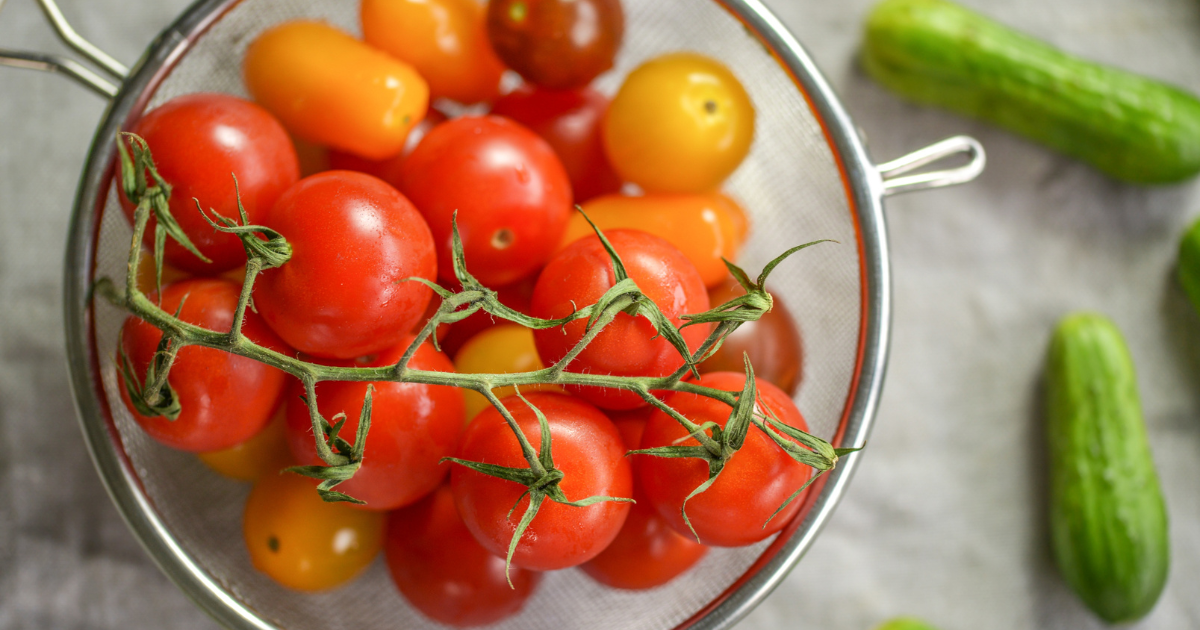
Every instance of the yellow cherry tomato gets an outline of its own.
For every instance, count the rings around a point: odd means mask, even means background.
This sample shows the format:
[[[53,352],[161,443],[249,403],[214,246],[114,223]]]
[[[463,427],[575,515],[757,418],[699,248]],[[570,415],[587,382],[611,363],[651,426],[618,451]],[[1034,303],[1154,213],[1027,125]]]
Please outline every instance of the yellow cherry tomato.
[[[156,290],[155,278],[156,274],[155,260],[151,251],[143,250],[138,265],[136,282],[139,289],[144,293],[150,293]],[[187,272],[180,270],[168,264],[163,264],[161,284],[164,287],[174,282],[192,276]]]
[[[263,430],[242,444],[226,449],[196,454],[198,458],[211,469],[226,477],[241,481],[255,481],[263,476],[275,474],[293,463],[287,441],[284,417],[285,406],[281,404],[272,418]]]
[[[306,140],[373,159],[383,159],[400,153],[410,130],[425,116],[430,92],[425,81],[413,68],[333,27],[320,22],[294,21],[284,23],[263,33],[249,47],[244,58],[244,77],[248,90],[257,101],[276,116],[294,134]]]
[[[455,370],[460,373],[514,373],[534,371],[546,367],[540,359],[535,346],[532,331],[517,324],[505,323],[485,329],[469,339],[459,350],[455,357]],[[483,395],[471,390],[463,390],[466,397],[466,416],[469,420],[491,405]],[[559,386],[542,384],[520,387],[521,394],[526,394],[536,391],[563,392]],[[514,387],[499,387],[492,390],[499,399],[512,395],[517,391]]]
[[[413,66],[428,81],[431,98],[446,98],[467,104],[489,101],[498,96],[504,66],[490,46],[486,30],[486,8],[476,0],[362,0],[361,19],[364,38],[367,43]]]
[[[356,509],[345,503],[325,503],[316,492],[316,481],[290,473],[266,475],[257,482],[248,498],[244,514],[243,533],[254,566],[284,586],[303,591],[317,591],[336,587],[352,579],[368,566],[381,549],[385,514]]]
[[[696,267],[707,287],[719,284],[730,274],[721,259],[735,260],[747,233],[747,222],[744,210],[728,196],[718,193],[703,194],[650,194],[639,197],[608,195],[593,199],[583,204],[582,209],[601,230],[625,228],[642,230],[665,239],[680,250]],[[594,231],[581,213],[574,213],[559,249],[581,238],[593,235]]]
[[[743,86],[724,65],[701,55],[683,52],[665,55],[646,62],[629,75],[611,103],[605,119],[604,140],[607,153],[616,172],[625,180],[635,183],[648,192],[697,193],[713,190],[734,171],[748,153],[754,133],[754,108]]]

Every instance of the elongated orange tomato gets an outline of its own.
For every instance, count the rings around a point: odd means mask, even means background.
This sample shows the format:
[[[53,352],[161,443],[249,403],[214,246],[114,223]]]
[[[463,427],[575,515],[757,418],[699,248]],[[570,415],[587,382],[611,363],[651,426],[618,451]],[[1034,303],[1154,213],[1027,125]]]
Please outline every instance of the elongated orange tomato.
[[[477,0],[362,0],[361,19],[365,42],[395,57],[414,66],[429,83],[431,98],[444,97],[466,104],[492,100],[498,96],[504,66],[492,49],[487,37],[485,7]]]
[[[250,46],[245,56],[244,75],[248,90],[258,102],[278,117],[291,132],[303,139],[350,152],[371,159],[382,159],[401,153],[409,132],[426,114],[430,91],[424,79],[410,66],[324,23],[293,20],[262,33]]]
[[[745,211],[728,196],[718,193],[705,194],[650,194],[639,197],[608,195],[590,200],[581,207],[601,230],[624,229],[638,229],[665,239],[677,248],[696,266],[706,286],[719,285],[729,274],[721,259],[735,260],[748,231]],[[559,249],[581,238],[592,235],[594,231],[581,214],[574,213]]]

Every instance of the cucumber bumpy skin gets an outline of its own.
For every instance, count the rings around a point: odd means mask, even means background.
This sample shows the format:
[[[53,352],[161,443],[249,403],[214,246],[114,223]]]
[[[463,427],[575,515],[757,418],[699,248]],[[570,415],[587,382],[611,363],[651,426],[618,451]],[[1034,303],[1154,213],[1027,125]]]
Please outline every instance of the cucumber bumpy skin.
[[[1050,346],[1046,377],[1046,410],[1048,449],[1050,457],[1050,520],[1051,540],[1059,569],[1070,586],[1097,615],[1109,622],[1133,621],[1150,612],[1164,587],[1170,565],[1167,515],[1146,435],[1131,357],[1118,329],[1105,317],[1085,312],[1065,317],[1058,325]]]
[[[1198,220],[1186,232],[1180,242],[1177,266],[1178,278],[1195,310],[1200,315],[1200,220]]]
[[[861,60],[866,72],[886,87],[917,103],[936,105],[998,125],[1084,161],[1116,179],[1134,183],[1151,184],[1178,182],[1200,173],[1200,100],[1174,86],[1077,58],[945,0],[883,0],[868,16]]]

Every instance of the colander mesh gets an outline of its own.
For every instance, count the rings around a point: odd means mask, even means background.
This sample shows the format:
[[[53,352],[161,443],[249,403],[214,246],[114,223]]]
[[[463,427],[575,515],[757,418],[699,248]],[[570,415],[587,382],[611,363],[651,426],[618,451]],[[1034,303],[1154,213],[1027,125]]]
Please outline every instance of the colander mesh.
[[[860,322],[860,275],[855,233],[843,184],[822,130],[802,95],[785,72],[741,23],[715,2],[647,0],[625,0],[628,33],[615,70],[598,81],[599,89],[612,95],[625,75],[646,58],[669,51],[692,50],[720,59],[732,69],[747,88],[757,109],[757,132],[751,155],[725,186],[751,212],[752,232],[741,261],[753,274],[773,256],[791,246],[821,237],[839,240],[802,253],[776,271],[771,288],[792,310],[801,328],[805,352],[804,381],[797,401],[815,433],[831,438],[842,416],[855,366]],[[123,444],[153,504],[185,549],[222,585],[265,619],[285,628],[438,628],[411,609],[395,591],[380,560],[351,585],[326,594],[303,596],[280,587],[252,569],[241,535],[241,512],[248,486],[218,477],[192,456],[159,445],[142,433],[121,404],[112,409]],[[567,570],[548,575],[524,613],[497,626],[504,628],[568,630],[572,628],[667,629],[689,617],[734,582],[768,543],[746,548],[714,551],[696,568],[665,587],[642,593],[618,592],[598,586],[579,571]],[[211,27],[178,63],[151,99],[152,107],[177,95],[205,91],[246,95],[239,73],[244,50],[257,34],[281,20],[318,17],[357,34],[357,3],[349,0],[244,0]],[[111,192],[100,226],[95,273],[122,279],[131,231]],[[120,401],[112,358],[123,313],[99,302],[94,316],[105,389],[110,401]]]

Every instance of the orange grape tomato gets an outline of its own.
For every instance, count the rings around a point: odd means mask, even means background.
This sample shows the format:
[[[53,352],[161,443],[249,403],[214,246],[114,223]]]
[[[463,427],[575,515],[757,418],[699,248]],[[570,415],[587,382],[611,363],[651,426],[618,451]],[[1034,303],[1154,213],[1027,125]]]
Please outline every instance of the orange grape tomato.
[[[290,473],[265,475],[254,487],[248,497],[244,513],[243,532],[253,565],[280,584],[300,591],[318,591],[333,588],[351,580],[365,569],[381,550],[385,514],[355,509],[348,504],[324,502],[316,492],[316,481]]]
[[[706,286],[713,286],[722,282],[730,274],[721,259],[735,260],[747,234],[745,211],[728,196],[718,193],[702,194],[650,194],[639,197],[608,195],[593,199],[582,205],[583,210],[601,230],[624,229],[638,229],[665,239],[680,250],[698,270]],[[570,221],[560,249],[581,238],[595,233],[582,214],[574,213]]]
[[[278,117],[291,132],[309,141],[354,153],[368,159],[383,159],[400,153],[410,130],[425,117],[430,91],[425,81],[411,66],[384,53],[327,24],[308,21],[293,21],[281,24],[263,33],[249,46],[244,61],[244,78],[249,91],[257,101]]]
[[[413,66],[428,82],[431,98],[447,98],[467,105],[490,100],[499,96],[500,83],[505,67],[492,49],[487,37],[485,6],[476,0],[363,0],[361,7],[361,21],[365,42]]]
[[[483,330],[465,343],[454,358],[455,370],[460,373],[514,373],[534,371],[545,367],[536,350],[531,330],[515,323],[504,323]],[[471,390],[464,390],[468,421],[491,405],[483,395]],[[541,384],[520,387],[522,395],[537,391],[563,392],[561,388],[555,385]],[[516,387],[499,387],[492,390],[499,399],[516,394]]]
[[[697,193],[713,190],[734,171],[748,153],[754,133],[754,108],[744,88],[730,70],[715,60],[694,53],[683,52],[664,55],[644,63],[628,76],[611,103],[605,121],[604,140],[607,153],[618,175],[650,192]]]
[[[774,300],[772,310],[762,316],[759,320],[745,323],[727,337],[718,351],[699,365],[701,373],[729,371],[744,371],[743,353],[748,355],[754,368],[756,377],[776,385],[789,395],[795,395],[801,381],[803,369],[803,351],[801,337],[793,317],[779,296],[772,293]],[[720,285],[709,290],[711,305],[715,307],[745,294],[744,289],[730,277]]]
[[[198,458],[211,469],[226,477],[240,481],[255,481],[264,476],[277,473],[293,463],[287,442],[284,418],[285,405],[280,404],[272,418],[263,430],[248,440],[238,445],[222,450],[198,453]]]

